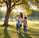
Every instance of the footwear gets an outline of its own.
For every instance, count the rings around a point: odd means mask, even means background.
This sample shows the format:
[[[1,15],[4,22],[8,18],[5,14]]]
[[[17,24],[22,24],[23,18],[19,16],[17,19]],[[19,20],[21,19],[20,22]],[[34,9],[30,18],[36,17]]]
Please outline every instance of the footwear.
[[[20,33],[19,31],[18,33]]]
[[[19,31],[15,32],[18,33],[18,32]]]
[[[22,32],[25,33],[27,32]]]

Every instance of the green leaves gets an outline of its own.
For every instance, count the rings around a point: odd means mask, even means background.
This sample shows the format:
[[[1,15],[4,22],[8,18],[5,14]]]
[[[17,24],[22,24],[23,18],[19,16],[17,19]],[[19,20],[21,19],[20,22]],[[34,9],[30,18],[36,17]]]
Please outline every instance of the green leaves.
[[[11,0],[11,5],[13,2],[13,4],[17,1],[19,1],[17,3],[19,6],[19,3],[24,3],[26,7],[26,9],[30,9],[30,5],[32,4],[33,6],[37,6],[38,9],[39,7],[39,0],[15,0]],[[0,0],[0,4],[6,3],[5,0],[2,1]],[[28,2],[32,3],[29,5]],[[1,5],[0,5],[1,8],[3,6]],[[10,0],[6,0],[8,1]]]

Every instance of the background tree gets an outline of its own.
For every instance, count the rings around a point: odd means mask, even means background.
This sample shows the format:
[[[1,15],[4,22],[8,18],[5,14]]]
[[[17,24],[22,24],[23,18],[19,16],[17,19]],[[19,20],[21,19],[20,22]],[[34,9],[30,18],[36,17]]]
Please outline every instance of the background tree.
[[[11,20],[12,22],[13,18],[15,18],[15,13],[13,12],[12,11],[9,17]]]
[[[32,10],[32,12],[29,16],[28,14],[28,17],[32,16],[30,17],[39,17],[39,11]]]
[[[0,13],[0,21],[3,17],[4,19],[4,15],[1,11]]]

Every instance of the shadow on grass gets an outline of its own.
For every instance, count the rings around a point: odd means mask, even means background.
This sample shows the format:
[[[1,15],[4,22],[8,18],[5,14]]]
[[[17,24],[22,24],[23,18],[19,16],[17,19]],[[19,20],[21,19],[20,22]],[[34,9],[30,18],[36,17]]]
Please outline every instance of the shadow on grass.
[[[1,37],[1,32],[0,35]]]
[[[8,35],[7,27],[5,27],[4,32],[4,38],[10,38],[9,33]]]
[[[34,36],[39,36],[39,30],[37,29],[30,28],[32,29],[28,29],[28,32],[32,33],[30,34]]]
[[[24,38],[33,38],[31,36],[26,33],[25,35],[24,33]]]
[[[22,34],[20,33],[18,34],[19,38],[23,38]]]
[[[28,34],[23,34],[23,35],[20,33],[18,34],[19,38],[31,38],[31,36],[28,35]],[[24,36],[23,35],[24,35]]]
[[[39,23],[35,24],[37,23],[31,23],[33,24],[29,24],[33,27],[39,27]]]

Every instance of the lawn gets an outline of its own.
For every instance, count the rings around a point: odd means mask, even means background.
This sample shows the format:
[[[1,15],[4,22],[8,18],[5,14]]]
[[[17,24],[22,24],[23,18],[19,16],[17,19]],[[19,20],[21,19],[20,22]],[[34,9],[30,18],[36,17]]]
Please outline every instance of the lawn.
[[[9,24],[15,26],[13,27],[0,27],[0,38],[39,38],[39,21],[30,21],[28,20],[27,33],[26,34],[20,33],[21,34],[16,33],[16,26],[15,28],[16,24],[15,23],[17,22],[9,22]],[[21,29],[22,33],[23,31],[23,26]],[[3,22],[1,23],[0,21],[0,24],[3,24]]]

